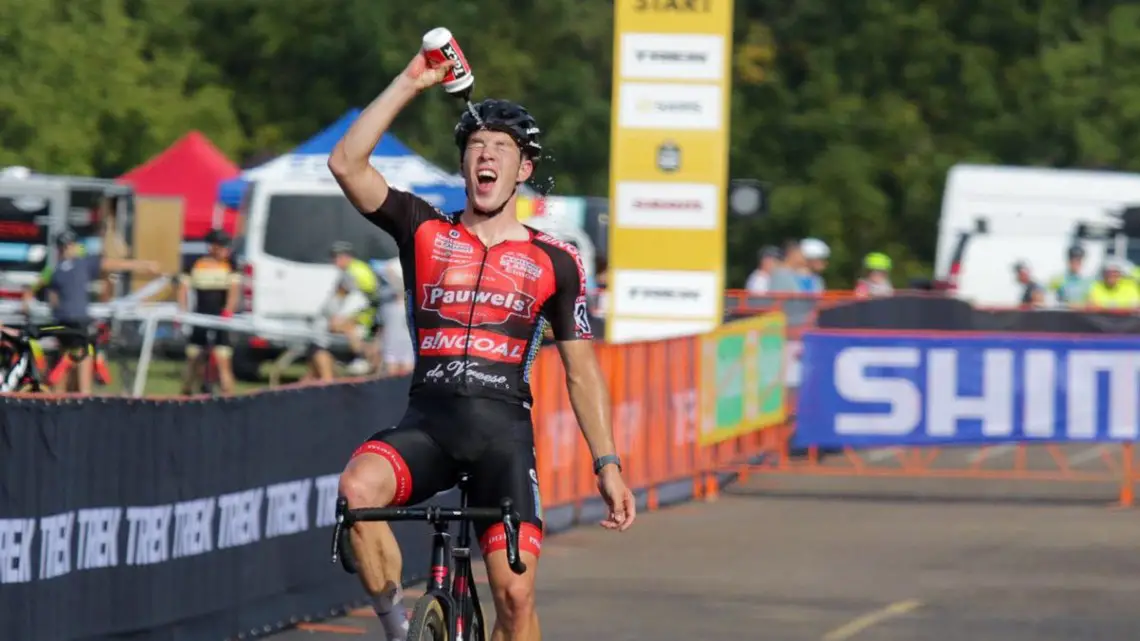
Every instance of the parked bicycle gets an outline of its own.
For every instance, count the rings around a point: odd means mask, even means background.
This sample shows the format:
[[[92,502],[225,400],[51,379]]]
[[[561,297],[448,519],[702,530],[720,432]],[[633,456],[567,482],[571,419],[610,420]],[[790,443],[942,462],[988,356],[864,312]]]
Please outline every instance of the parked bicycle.
[[[88,332],[61,325],[47,325],[39,326],[29,325],[23,328],[0,327],[0,393],[15,392],[41,393],[45,391],[40,380],[42,373],[37,363],[44,362],[43,351],[38,339],[50,337],[70,342],[81,342],[80,346],[67,350],[67,355],[75,361],[91,356],[94,351],[94,343]]]
[[[433,525],[435,530],[432,547],[430,581],[424,595],[417,600],[408,629],[407,641],[486,641],[485,625],[471,571],[472,523],[478,521],[496,521],[502,523],[506,532],[508,562],[513,572],[522,575],[527,569],[519,554],[519,529],[520,519],[509,498],[504,498],[499,508],[467,508],[468,475],[462,474],[459,481],[460,506],[456,508],[433,506],[415,508],[401,507],[348,509],[347,500],[342,497],[337,500],[332,553],[333,563],[340,561],[346,572],[356,573],[348,532],[354,523],[381,521],[425,521]],[[450,524],[453,520],[462,523],[454,548],[451,543]]]

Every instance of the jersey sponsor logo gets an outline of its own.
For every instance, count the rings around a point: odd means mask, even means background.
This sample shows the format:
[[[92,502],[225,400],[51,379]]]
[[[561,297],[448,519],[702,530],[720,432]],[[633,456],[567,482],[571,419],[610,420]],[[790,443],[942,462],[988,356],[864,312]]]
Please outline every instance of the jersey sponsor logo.
[[[572,244],[545,233],[540,233],[535,236],[540,241],[561,249],[569,254],[574,260],[577,269],[579,280],[580,292],[586,292],[586,273],[578,249]]]
[[[447,234],[439,233],[435,234],[433,241],[433,258],[437,260],[451,260],[454,255],[458,255],[457,258],[465,260],[469,260],[475,255],[475,249],[473,245],[458,240],[459,236],[459,232],[453,229]]]
[[[483,265],[481,276],[479,263],[469,263],[443,270],[437,283],[423,285],[422,309],[436,313],[442,318],[466,325],[474,326],[503,324],[513,316],[525,319],[532,318],[536,298],[520,289],[515,279],[488,264]]]
[[[499,264],[508,274],[524,277],[530,280],[538,281],[545,270],[526,254],[514,253],[505,253],[500,257]]]
[[[455,385],[455,384],[476,383],[486,387],[491,387],[505,390],[510,389],[509,378],[505,375],[493,373],[482,370],[480,364],[474,362],[457,360],[438,364],[424,374],[424,380],[431,383]]]
[[[473,330],[469,333],[464,329],[454,329],[418,330],[420,357],[427,356],[460,357],[466,355],[504,363],[516,364],[521,362],[526,355],[527,341],[508,337],[485,330]]]
[[[574,315],[574,319],[577,336],[583,339],[587,339],[592,337],[592,331],[589,318],[587,302],[585,296],[579,296],[575,302]]]

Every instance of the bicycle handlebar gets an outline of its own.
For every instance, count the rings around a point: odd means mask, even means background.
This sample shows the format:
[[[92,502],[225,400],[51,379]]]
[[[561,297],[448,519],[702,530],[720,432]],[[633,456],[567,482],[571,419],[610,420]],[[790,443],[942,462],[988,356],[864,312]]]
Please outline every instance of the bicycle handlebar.
[[[349,509],[347,501],[344,497],[339,497],[336,506],[336,519],[334,527],[332,553],[332,562],[337,563],[340,553],[339,546],[342,530],[350,528],[357,522],[396,521],[425,521],[432,524],[459,521],[499,521],[503,524],[507,543],[506,549],[509,567],[517,574],[524,574],[528,566],[520,559],[519,548],[519,529],[520,517],[513,509],[512,501],[508,498],[502,499],[500,508],[450,508],[431,506],[415,508],[395,507]]]

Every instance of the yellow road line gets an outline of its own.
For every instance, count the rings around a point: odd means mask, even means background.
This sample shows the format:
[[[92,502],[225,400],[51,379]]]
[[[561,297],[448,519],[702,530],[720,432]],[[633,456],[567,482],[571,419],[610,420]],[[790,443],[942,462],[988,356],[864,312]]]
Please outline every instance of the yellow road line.
[[[884,607],[862,615],[830,631],[822,637],[822,641],[845,641],[852,638],[861,632],[884,621],[903,615],[916,609],[921,606],[920,602],[912,599],[896,602]]]

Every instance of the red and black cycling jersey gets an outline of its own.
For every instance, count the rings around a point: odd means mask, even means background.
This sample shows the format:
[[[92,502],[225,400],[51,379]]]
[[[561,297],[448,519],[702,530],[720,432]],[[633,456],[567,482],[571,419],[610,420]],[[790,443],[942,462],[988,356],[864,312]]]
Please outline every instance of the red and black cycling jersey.
[[[411,388],[412,396],[439,392],[505,400],[529,407],[532,401],[529,380],[530,368],[541,345],[544,328],[548,323],[557,341],[592,338],[587,309],[585,273],[575,246],[528,227],[529,240],[503,242],[488,248],[460,222],[460,212],[445,214],[415,195],[391,188],[384,204],[367,218],[396,239],[405,278],[409,325],[417,356]]]

